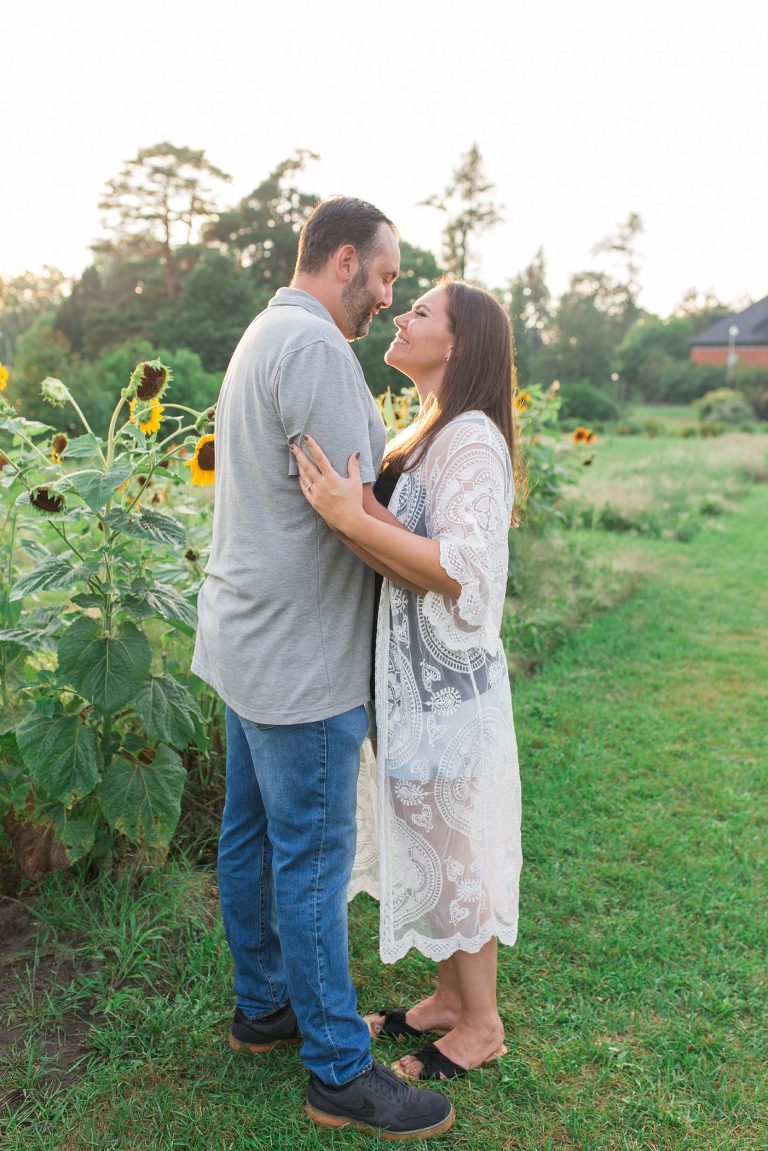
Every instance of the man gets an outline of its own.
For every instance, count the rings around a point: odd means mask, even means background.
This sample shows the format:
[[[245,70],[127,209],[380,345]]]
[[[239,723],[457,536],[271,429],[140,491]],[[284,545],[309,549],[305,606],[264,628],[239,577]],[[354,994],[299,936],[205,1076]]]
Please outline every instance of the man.
[[[301,1057],[310,1072],[306,1110],[317,1123],[423,1137],[449,1129],[454,1109],[441,1095],[409,1086],[371,1059],[369,1029],[359,1015],[348,967],[346,900],[355,847],[356,784],[369,690],[373,574],[334,535],[303,498],[290,445],[309,431],[341,472],[353,451],[359,451],[366,506],[376,505],[371,489],[383,455],[386,431],[348,341],[364,336],[374,314],[392,303],[392,286],[399,272],[399,246],[393,225],[378,209],[360,200],[337,197],[317,205],[301,231],[295,277],[251,324],[237,347],[222,386],[216,414],[216,496],[211,554],[199,600],[199,628],[192,669],[215,688],[227,705],[227,791],[219,849],[219,883],[222,912],[235,970],[236,1009],[229,1040],[232,1047],[261,1053],[278,1043],[302,1040]]]

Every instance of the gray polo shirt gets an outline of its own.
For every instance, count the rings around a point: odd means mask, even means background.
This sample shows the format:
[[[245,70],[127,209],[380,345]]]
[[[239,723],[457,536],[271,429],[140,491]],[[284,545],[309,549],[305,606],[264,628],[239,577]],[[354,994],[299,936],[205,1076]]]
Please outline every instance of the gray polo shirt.
[[[350,454],[359,450],[362,482],[373,482],[378,475],[386,439],[383,422],[353,351],[323,305],[310,293],[283,287],[243,334],[223,381],[216,414],[216,474],[212,548],[198,602],[199,625],[192,667],[242,717],[265,724],[293,724],[329,718],[369,701],[373,574],[344,546],[309,505],[300,490],[289,441],[308,431],[344,476]]]

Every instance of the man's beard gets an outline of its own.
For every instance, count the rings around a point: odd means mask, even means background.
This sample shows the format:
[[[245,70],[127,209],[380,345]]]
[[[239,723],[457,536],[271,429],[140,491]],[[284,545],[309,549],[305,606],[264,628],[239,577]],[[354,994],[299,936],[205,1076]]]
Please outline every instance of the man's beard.
[[[350,339],[358,339],[364,337],[368,332],[371,316],[377,304],[376,296],[371,292],[367,285],[368,275],[368,267],[361,267],[350,282],[344,288],[342,294],[342,303],[349,323]]]

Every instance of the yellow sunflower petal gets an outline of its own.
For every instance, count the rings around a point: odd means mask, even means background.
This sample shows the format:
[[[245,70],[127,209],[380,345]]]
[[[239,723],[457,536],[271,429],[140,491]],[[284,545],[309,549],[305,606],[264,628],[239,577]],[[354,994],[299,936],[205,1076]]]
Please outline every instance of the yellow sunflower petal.
[[[151,435],[158,431],[162,423],[165,408],[156,400],[141,401],[134,397],[130,402],[130,421],[137,425],[145,435]]]
[[[201,437],[197,442],[192,459],[184,465],[190,468],[190,480],[193,485],[202,486],[208,486],[215,483],[215,449],[214,442],[215,438],[213,434],[208,434]]]

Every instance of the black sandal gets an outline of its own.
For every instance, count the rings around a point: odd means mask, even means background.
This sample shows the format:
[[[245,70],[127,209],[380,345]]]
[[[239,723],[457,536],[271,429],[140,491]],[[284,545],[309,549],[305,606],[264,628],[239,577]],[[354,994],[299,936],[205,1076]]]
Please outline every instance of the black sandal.
[[[423,1030],[412,1027],[406,1020],[407,1009],[384,1009],[379,1012],[364,1017],[372,1037],[377,1038],[383,1037],[403,1041],[409,1038],[421,1038],[435,1034],[440,1035],[441,1031]],[[374,1031],[372,1020],[379,1015],[383,1015],[384,1019],[378,1031]]]
[[[402,1069],[400,1060],[396,1061],[390,1065],[394,1073],[403,1079],[415,1082],[426,1080],[447,1080],[466,1075],[470,1071],[478,1068],[468,1069],[454,1062],[438,1049],[431,1041],[423,1047],[407,1054],[419,1060],[422,1065],[421,1071],[415,1075],[408,1074]],[[482,1067],[488,1066],[507,1053],[507,1047],[503,1045],[500,1049],[478,1066]]]

